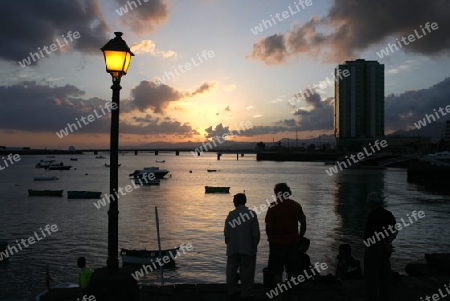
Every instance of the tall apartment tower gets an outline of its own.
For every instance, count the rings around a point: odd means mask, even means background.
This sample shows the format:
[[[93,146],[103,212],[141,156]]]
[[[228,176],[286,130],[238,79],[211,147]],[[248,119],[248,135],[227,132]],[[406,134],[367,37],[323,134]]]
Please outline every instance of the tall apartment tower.
[[[367,61],[363,59],[358,59],[354,61],[348,61],[344,64],[339,65],[335,70],[335,109],[334,122],[335,136],[338,141],[342,141],[363,140],[384,137],[384,65],[376,61]]]

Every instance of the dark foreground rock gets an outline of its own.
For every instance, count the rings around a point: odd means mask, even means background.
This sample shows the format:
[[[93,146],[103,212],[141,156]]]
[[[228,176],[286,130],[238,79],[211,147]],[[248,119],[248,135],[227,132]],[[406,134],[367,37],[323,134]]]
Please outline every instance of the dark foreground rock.
[[[240,297],[231,298],[227,296],[225,284],[176,284],[178,285],[152,286],[141,286],[139,293],[139,301],[166,301],[170,300],[197,301],[219,301],[223,300],[229,301],[234,300],[239,301]],[[361,301],[366,300],[364,284],[363,280],[352,280],[352,281],[328,283],[318,282],[311,282],[303,284],[301,287],[286,291],[278,300],[291,300],[314,301],[330,300],[337,301]],[[450,300],[446,293],[445,285],[450,287],[450,276],[428,276],[422,277],[402,276],[400,282],[392,286],[392,300],[401,301],[420,300],[421,296],[424,300],[427,295],[431,298],[434,294],[438,294],[440,300]],[[40,300],[43,301],[75,301],[82,300],[83,294],[79,289],[56,289],[51,291]],[[262,284],[256,284],[255,289],[255,301],[260,300],[270,300],[266,293],[270,290],[263,287]]]

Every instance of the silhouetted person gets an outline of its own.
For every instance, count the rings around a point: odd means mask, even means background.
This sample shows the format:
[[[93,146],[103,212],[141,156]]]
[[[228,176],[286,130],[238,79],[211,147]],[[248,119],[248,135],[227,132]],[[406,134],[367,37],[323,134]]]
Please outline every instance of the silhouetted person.
[[[357,279],[362,279],[362,273],[361,269],[360,262],[352,256],[352,252],[351,245],[347,244],[341,244],[339,247],[339,253],[337,257],[335,276],[338,279],[344,280]]]
[[[316,277],[320,277],[320,273],[316,268],[315,271],[315,276],[312,272],[311,274],[311,269],[313,269],[313,267],[311,263],[310,256],[306,253],[309,249],[310,245],[310,239],[306,238],[307,237],[302,237],[299,242],[298,247],[298,269],[297,274],[303,274],[305,270],[306,271],[311,275],[313,275],[316,279]]]
[[[253,288],[256,263],[257,246],[260,240],[260,229],[256,213],[245,206],[246,202],[246,195],[242,193],[234,194],[233,202],[235,207],[234,211],[230,211],[225,221],[224,231],[225,241],[227,245],[227,256],[226,273],[227,291],[229,296],[237,295],[239,292],[238,285],[238,276],[237,271],[239,270],[239,276],[241,284],[241,299],[251,299],[253,296]]]
[[[271,204],[267,212],[265,220],[266,224],[266,233],[268,237],[270,251],[269,256],[269,272],[273,277],[275,285],[282,282],[282,275],[285,268],[289,278],[297,276],[296,272],[298,265],[298,244],[300,239],[304,236],[306,229],[306,218],[303,212],[301,205],[295,201],[290,199],[291,191],[289,187],[286,183],[279,183],[275,185],[274,190],[276,201]],[[301,224],[300,233],[298,229],[299,223]]]
[[[371,211],[368,216],[364,236],[366,248],[364,255],[364,277],[368,295],[368,300],[371,301],[377,300],[388,301],[390,297],[389,290],[391,282],[391,270],[390,257],[393,250],[392,245],[392,241],[396,236],[397,232],[391,231],[396,223],[395,218],[390,211],[384,209],[384,202],[379,193],[373,192],[367,196],[367,201]]]
[[[77,261],[77,264],[80,269],[79,278],[78,283],[80,287],[85,288],[89,283],[93,271],[90,267],[86,265],[86,258],[84,257],[79,257]]]

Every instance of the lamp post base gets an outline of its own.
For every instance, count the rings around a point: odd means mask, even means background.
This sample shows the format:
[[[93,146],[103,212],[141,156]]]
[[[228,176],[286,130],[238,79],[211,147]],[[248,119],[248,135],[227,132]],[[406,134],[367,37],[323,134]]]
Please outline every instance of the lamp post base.
[[[109,271],[107,268],[101,268],[95,270],[91,277],[86,293],[88,296],[93,295],[96,301],[113,301],[117,300],[124,301],[122,300],[139,301],[139,287],[136,280],[132,277],[129,269],[120,268],[114,272]]]

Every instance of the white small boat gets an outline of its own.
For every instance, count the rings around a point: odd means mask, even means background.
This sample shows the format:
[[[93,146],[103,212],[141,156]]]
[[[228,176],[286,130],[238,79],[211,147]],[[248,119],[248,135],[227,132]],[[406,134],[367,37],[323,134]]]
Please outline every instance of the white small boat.
[[[78,284],[70,283],[63,283],[61,284],[55,285],[51,287],[51,289],[66,288],[78,288],[79,286]],[[42,292],[38,295],[37,295],[35,300],[38,301],[42,298],[41,297],[45,296],[49,290],[48,289]]]
[[[45,177],[34,177],[34,181],[50,181],[59,180],[59,178],[55,176],[47,176]]]

